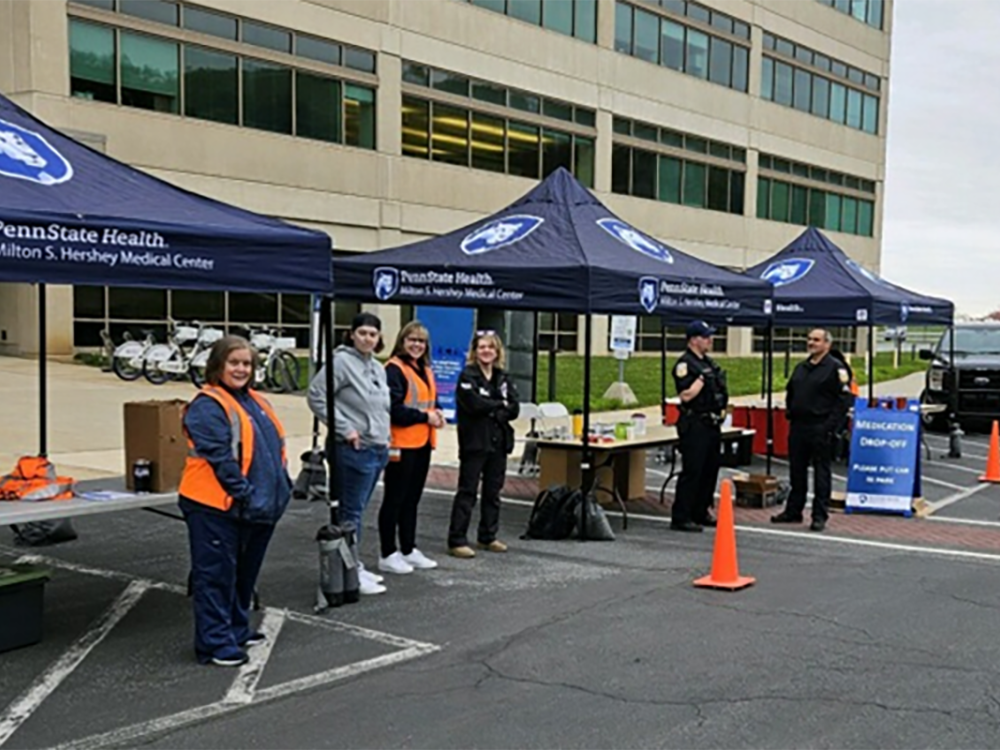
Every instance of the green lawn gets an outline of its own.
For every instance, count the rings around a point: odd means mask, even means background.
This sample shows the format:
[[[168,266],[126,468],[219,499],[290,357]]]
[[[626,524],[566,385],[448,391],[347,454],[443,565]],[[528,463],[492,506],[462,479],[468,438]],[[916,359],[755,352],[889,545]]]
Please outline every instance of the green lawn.
[[[641,406],[658,405],[660,397],[660,358],[654,357],[635,357],[625,364],[625,380],[631,387]],[[583,358],[575,355],[558,355],[556,361],[556,400],[565,404],[569,409],[580,408],[583,402]],[[757,357],[719,357],[718,362],[727,371],[730,394],[734,396],[761,393],[762,361]],[[617,379],[618,361],[611,357],[595,357],[592,364],[591,409],[598,410],[621,408],[621,403],[600,398],[609,386]],[[926,363],[903,354],[898,369],[892,369],[892,353],[881,353],[876,356],[875,378],[876,382],[896,379],[926,369]],[[539,361],[537,401],[548,401],[548,356],[542,356]],[[782,391],[786,384],[783,355],[775,358],[774,375],[775,390]],[[859,384],[867,384],[867,373],[863,372],[864,359],[856,356],[851,363]],[[672,377],[668,374],[668,396],[676,396]],[[805,356],[793,354],[790,364],[790,370]],[[677,355],[673,353],[668,360],[668,368],[676,363]]]
[[[625,380],[631,387],[641,406],[656,406],[660,397],[660,360],[658,356],[632,358],[625,364]],[[583,357],[561,353],[557,358],[556,400],[565,404],[570,409],[581,408],[583,401]],[[762,361],[759,357],[721,357],[717,359],[727,373],[730,392],[732,396],[747,395],[761,392]],[[603,399],[602,395],[617,378],[618,361],[611,357],[594,357],[592,367],[591,407],[594,411],[622,408],[621,402]],[[876,382],[896,379],[925,369],[927,364],[905,353],[901,356],[899,369],[892,369],[892,353],[882,352],[876,358],[875,378]],[[543,353],[539,358],[536,401],[548,401],[548,355]],[[783,354],[775,358],[774,384],[777,391],[783,390],[785,385]],[[867,373],[863,372],[864,360],[860,357],[854,357],[851,362],[859,384],[867,384]],[[98,354],[78,353],[74,359],[90,366],[100,366],[103,360]],[[300,357],[300,388],[307,389],[308,359]],[[674,396],[673,378],[667,375],[668,396]],[[791,370],[805,355],[793,355],[790,362]],[[668,368],[676,363],[678,354],[671,354],[668,360]]]

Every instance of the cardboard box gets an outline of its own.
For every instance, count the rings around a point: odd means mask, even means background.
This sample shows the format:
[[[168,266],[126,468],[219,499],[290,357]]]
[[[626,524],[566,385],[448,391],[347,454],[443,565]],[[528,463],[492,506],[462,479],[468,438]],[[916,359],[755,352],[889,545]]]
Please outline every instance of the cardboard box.
[[[736,506],[760,508],[775,506],[777,502],[778,481],[777,477],[759,474],[750,474],[734,477],[733,481],[736,489]]]
[[[187,442],[182,427],[183,409],[187,402],[182,400],[131,402],[124,404],[125,473],[128,490],[134,490],[132,470],[135,460],[146,459],[151,462],[151,490],[158,493],[175,491],[179,485],[187,454]]]

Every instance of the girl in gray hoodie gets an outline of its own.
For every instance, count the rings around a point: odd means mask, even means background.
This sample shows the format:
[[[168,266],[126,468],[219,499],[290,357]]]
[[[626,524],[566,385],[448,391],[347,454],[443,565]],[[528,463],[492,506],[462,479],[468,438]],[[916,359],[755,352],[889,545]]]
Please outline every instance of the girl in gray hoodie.
[[[383,367],[373,355],[382,349],[381,322],[377,316],[364,312],[354,316],[345,345],[339,346],[333,354],[335,426],[328,430],[326,453],[335,477],[341,519],[355,524],[359,546],[364,511],[370,500],[382,471],[387,464],[390,439],[390,395]],[[313,414],[326,423],[327,397],[325,373],[322,367],[309,385],[308,402]],[[379,594],[387,590],[381,585],[382,577],[368,571],[360,564],[360,594]]]

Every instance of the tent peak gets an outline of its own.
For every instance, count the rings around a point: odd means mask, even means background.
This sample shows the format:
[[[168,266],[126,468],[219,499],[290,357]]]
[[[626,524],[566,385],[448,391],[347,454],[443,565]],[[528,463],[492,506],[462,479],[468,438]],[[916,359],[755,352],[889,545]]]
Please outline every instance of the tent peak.
[[[592,194],[564,167],[559,167],[521,198],[507,208],[512,209],[535,203],[546,203],[560,205],[600,205],[598,199]]]

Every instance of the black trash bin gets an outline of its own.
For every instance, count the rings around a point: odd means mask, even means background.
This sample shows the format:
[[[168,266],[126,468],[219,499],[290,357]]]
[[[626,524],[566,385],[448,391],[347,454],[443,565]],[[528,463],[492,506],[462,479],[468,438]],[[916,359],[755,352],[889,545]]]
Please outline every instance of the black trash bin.
[[[721,442],[721,466],[732,468],[749,465],[752,460],[752,443],[754,434],[753,430],[745,430],[735,434],[724,436]]]
[[[35,565],[8,564],[0,566],[0,653],[37,643],[41,640],[43,627],[44,587],[51,574],[49,570]]]

